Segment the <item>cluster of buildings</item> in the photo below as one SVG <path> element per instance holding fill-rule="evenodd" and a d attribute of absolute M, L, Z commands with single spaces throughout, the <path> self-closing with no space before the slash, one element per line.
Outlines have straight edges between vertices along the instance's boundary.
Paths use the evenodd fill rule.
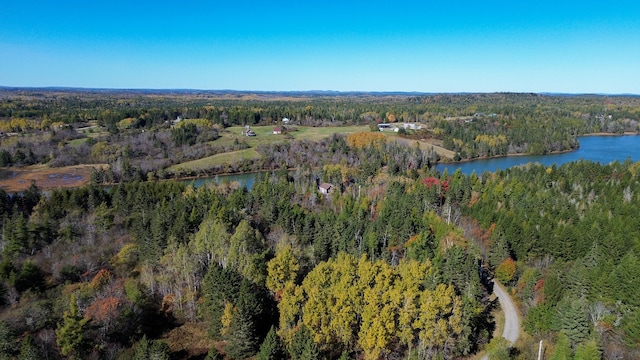
<path fill-rule="evenodd" d="M 418 130 L 422 129 L 422 125 L 421 124 L 413 123 L 382 123 L 377 125 L 379 131 L 388 131 L 397 132 L 402 128 L 406 130 Z"/>

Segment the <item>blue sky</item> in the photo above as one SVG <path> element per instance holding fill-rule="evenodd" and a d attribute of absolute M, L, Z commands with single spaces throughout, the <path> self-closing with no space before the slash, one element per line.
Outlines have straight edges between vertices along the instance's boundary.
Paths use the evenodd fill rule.
<path fill-rule="evenodd" d="M 8 1 L 0 7 L 0 86 L 54 86 L 116 88 L 272 90 L 276 91 L 307 90 L 456 92 L 495 92 L 640 93 L 640 4 L 636 1 L 611 1 L 607 2 L 573 1 L 403 1 L 183 1 Z"/>

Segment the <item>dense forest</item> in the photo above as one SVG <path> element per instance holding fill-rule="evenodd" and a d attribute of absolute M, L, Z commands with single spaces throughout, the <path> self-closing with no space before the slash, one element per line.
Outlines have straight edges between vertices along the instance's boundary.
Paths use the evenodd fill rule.
<path fill-rule="evenodd" d="M 542 338 L 557 337 L 556 358 L 566 358 L 572 349 L 597 348 L 604 352 L 607 358 L 637 358 L 640 341 L 640 270 L 638 256 L 640 249 L 640 222 L 636 215 L 640 209 L 640 163 L 625 162 L 603 165 L 582 161 L 557 167 L 534 165 L 483 175 L 482 181 L 463 208 L 465 212 L 478 221 L 487 232 L 483 234 L 486 252 L 496 267 L 496 276 L 512 286 L 519 299 L 525 318 L 524 324 L 526 331 Z"/>
<path fill-rule="evenodd" d="M 446 197 L 436 177 L 424 182 L 382 173 L 365 189 L 348 185 L 327 197 L 318 192 L 315 174 L 301 169 L 293 173 L 273 174 L 255 183 L 251 191 L 228 184 L 198 189 L 174 182 L 137 182 L 114 186 L 107 190 L 94 184 L 83 188 L 54 191 L 44 197 L 35 187 L 21 195 L 4 196 L 2 276 L 3 285 L 2 342 L 5 354 L 18 356 L 29 350 L 46 357 L 71 356 L 86 358 L 138 357 L 142 347 L 169 355 L 168 345 L 156 345 L 161 334 L 189 323 L 206 326 L 210 357 L 219 350 L 231 358 L 245 358 L 267 350 L 267 338 L 282 347 L 282 358 L 330 358 L 360 356 L 367 358 L 407 355 L 450 358 L 472 353 L 489 341 L 492 325 L 480 254 L 464 238 L 460 229 L 439 217 Z M 386 318 L 377 317 L 382 310 Z"/>
<path fill-rule="evenodd" d="M 422 136 L 437 137 L 460 158 L 527 152 L 540 153 L 575 148 L 577 135 L 594 132 L 638 132 L 640 100 L 634 97 L 552 96 L 531 94 L 377 95 L 245 94 L 6 90 L 2 90 L 0 169 L 40 163 L 52 167 L 78 163 L 108 164 L 95 170 L 90 183 L 84 187 L 43 191 L 34 184 L 22 193 L 0 192 L 0 358 L 39 359 L 462 359 L 484 352 L 494 359 L 535 359 L 539 340 L 546 342 L 545 359 L 623 359 L 640 357 L 640 184 L 640 163 L 618 162 L 605 165 L 584 161 L 549 167 L 534 164 L 486 174 L 438 173 L 432 165 L 439 157 L 411 142 L 392 141 L 378 130 L 302 141 L 261 144 L 261 158 L 253 163 L 239 161 L 232 170 L 268 170 L 258 175 L 251 189 L 229 182 L 198 187 L 162 175 L 167 165 L 225 150 L 215 143 L 226 126 L 277 122 L 284 118 L 316 126 L 405 121 L 425 123 L 427 133 L 405 132 L 409 141 Z M 491 294 L 493 277 L 507 286 L 522 312 L 525 335 L 514 346 L 496 334 L 498 305 Z M 197 120 L 171 127 L 177 117 Z M 333 184 L 330 193 L 321 192 L 321 183 Z"/>

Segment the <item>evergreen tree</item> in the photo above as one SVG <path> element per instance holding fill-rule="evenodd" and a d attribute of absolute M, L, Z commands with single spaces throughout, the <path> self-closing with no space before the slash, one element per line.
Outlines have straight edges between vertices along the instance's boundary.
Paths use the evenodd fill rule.
<path fill-rule="evenodd" d="M 30 261 L 26 261 L 23 265 L 21 270 L 16 279 L 15 284 L 15 288 L 20 292 L 26 291 L 28 289 L 39 291 L 43 290 L 45 286 L 44 275 L 40 268 Z"/>
<path fill-rule="evenodd" d="M 165 342 L 156 340 L 148 340 L 145 334 L 143 337 L 136 345 L 133 360 L 170 360 L 169 351 L 169 347 Z"/>
<path fill-rule="evenodd" d="M 26 335 L 23 339 L 21 343 L 21 348 L 20 353 L 17 360 L 40 360 L 42 357 L 37 346 L 34 343 L 33 339 L 30 335 Z"/>
<path fill-rule="evenodd" d="M 564 298 L 558 305 L 557 308 L 559 325 L 559 329 L 565 333 L 573 345 L 584 341 L 588 338 L 590 330 L 586 311 L 587 308 L 586 301 L 581 299 L 580 300 L 568 298 Z"/>
<path fill-rule="evenodd" d="M 615 275 L 613 279 L 618 294 L 617 298 L 630 305 L 636 306 L 640 306 L 640 296 L 638 296 L 638 289 L 640 289 L 640 262 L 635 254 L 633 250 L 627 253 L 621 260 L 615 271 Z"/>
<path fill-rule="evenodd" d="M 220 353 L 216 348 L 212 347 L 213 348 L 210 348 L 204 360 L 223 360 L 223 356 Z"/>
<path fill-rule="evenodd" d="M 16 337 L 14 332 L 6 322 L 2 321 L 0 324 L 0 355 L 5 356 L 9 358 L 17 351 L 16 344 Z"/>
<path fill-rule="evenodd" d="M 246 311 L 239 310 L 232 318 L 227 336 L 227 345 L 225 348 L 225 352 L 231 357 L 235 359 L 245 359 L 254 355 L 258 349 L 259 343 L 259 339 L 255 331 L 255 327 Z"/>
<path fill-rule="evenodd" d="M 202 307 L 202 312 L 208 324 L 208 333 L 212 338 L 216 339 L 220 338 L 222 325 L 221 321 L 225 306 L 229 303 L 234 305 L 237 299 L 242 279 L 233 271 L 228 269 L 224 269 L 215 263 L 212 263 L 203 281 L 202 290 L 202 296 L 204 300 Z"/>
<path fill-rule="evenodd" d="M 149 358 L 148 354 L 149 352 L 150 342 L 147 338 L 145 334 L 138 342 L 135 347 L 134 355 L 133 359 L 136 360 L 148 360 Z"/>
<path fill-rule="evenodd" d="M 640 308 L 636 309 L 636 310 L 626 314 L 622 321 L 621 326 L 625 336 L 625 340 L 628 346 L 636 349 L 640 349 Z"/>
<path fill-rule="evenodd" d="M 555 348 L 550 360 L 572 360 L 572 353 L 570 341 L 566 334 L 563 332 L 558 333 L 558 337 Z"/>
<path fill-rule="evenodd" d="M 308 328 L 304 324 L 303 323 L 293 337 L 291 344 L 289 347 L 289 353 L 292 360 L 319 360 L 320 356 L 318 348 L 314 341 Z"/>
<path fill-rule="evenodd" d="M 29 234 L 28 230 L 27 221 L 24 215 L 21 213 L 12 221 L 13 225 L 8 229 L 12 229 L 9 234 L 8 243 L 5 249 L 6 254 L 10 257 L 12 257 L 19 253 L 23 251 L 27 248 L 29 241 Z"/>
<path fill-rule="evenodd" d="M 287 359 L 286 355 L 285 350 L 282 343 L 280 339 L 276 333 L 275 328 L 272 326 L 263 342 L 257 355 L 257 360 L 276 360 Z"/>
<path fill-rule="evenodd" d="M 544 287 L 543 289 L 545 302 L 551 306 L 555 306 L 562 298 L 564 291 L 563 285 L 555 272 L 551 272 L 546 278 L 544 282 Z"/>
<path fill-rule="evenodd" d="M 595 340 L 590 340 L 586 342 L 578 345 L 575 352 L 574 360 L 602 360 L 602 353 L 599 348 Z"/>
<path fill-rule="evenodd" d="M 254 355 L 258 350 L 260 343 L 260 334 L 258 328 L 258 322 L 263 321 L 262 316 L 263 306 L 258 289 L 247 280 L 243 278 L 240 288 L 236 305 L 236 310 L 230 322 L 228 332 L 226 336 L 228 342 L 225 350 L 227 354 L 236 359 L 243 359 Z"/>
<path fill-rule="evenodd" d="M 58 346 L 60 346 L 62 355 L 69 356 L 72 358 L 82 358 L 88 346 L 88 339 L 85 337 L 87 332 L 89 319 L 84 318 L 80 316 L 75 294 L 72 294 L 70 299 L 69 310 L 64 312 L 62 323 L 59 323 L 56 332 Z"/>

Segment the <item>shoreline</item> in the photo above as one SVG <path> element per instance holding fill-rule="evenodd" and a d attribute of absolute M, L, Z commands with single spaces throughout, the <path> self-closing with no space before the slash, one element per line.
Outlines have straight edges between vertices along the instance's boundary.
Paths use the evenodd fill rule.
<path fill-rule="evenodd" d="M 13 193 L 23 191 L 29 187 L 32 180 L 36 180 L 36 184 L 42 191 L 48 191 L 59 188 L 73 188 L 83 186 L 90 182 L 90 170 L 78 175 L 77 169 L 88 169 L 96 167 L 105 166 L 105 164 L 85 164 L 59 168 L 48 168 L 43 165 L 36 165 L 25 168 L 12 168 L 10 167 L 0 168 L 0 172 L 5 172 L 5 176 L 0 181 L 0 188 L 9 193 Z M 282 170 L 266 169 L 256 171 L 210 174 L 201 174 L 183 177 L 169 177 L 161 179 L 156 179 L 152 181 L 182 181 L 186 182 L 209 178 L 235 176 L 273 172 Z M 474 161 L 533 155 L 528 153 L 515 153 L 509 154 L 486 157 L 481 157 L 456 161 L 446 158 L 449 161 L 438 161 L 434 165 L 452 165 L 468 163 Z M 639 132 L 626 132 L 621 134 L 607 133 L 594 133 L 584 134 L 577 137 L 584 137 L 605 136 L 609 137 L 620 136 L 640 136 Z M 536 154 L 542 156 L 567 153 L 577 151 L 579 148 L 566 150 L 549 152 L 544 154 Z M 115 186 L 118 184 L 110 183 L 101 183 L 100 186 Z M 40 178 L 37 177 L 38 173 L 44 173 Z M 295 168 L 285 169 L 289 171 L 295 170 Z M 7 176 L 6 172 L 11 172 L 11 176 Z M 69 176 L 74 179 L 68 179 Z M 49 171 L 42 171 L 45 169 Z"/>
<path fill-rule="evenodd" d="M 564 150 L 558 151 L 552 151 L 547 153 L 541 154 L 519 153 L 491 156 L 480 157 L 469 159 L 465 159 L 458 161 L 452 161 L 454 160 L 443 162 L 439 160 L 436 164 L 448 165 L 449 164 L 458 164 L 482 160 L 495 159 L 509 157 L 539 155 L 541 156 L 567 153 L 577 151 L 579 147 L 575 149 Z M 615 133 L 610 133 L 601 132 L 597 133 L 590 133 L 577 136 L 577 138 L 583 137 L 606 136 L 612 137 L 619 136 L 640 136 L 640 132 L 625 132 L 621 134 Z"/>

